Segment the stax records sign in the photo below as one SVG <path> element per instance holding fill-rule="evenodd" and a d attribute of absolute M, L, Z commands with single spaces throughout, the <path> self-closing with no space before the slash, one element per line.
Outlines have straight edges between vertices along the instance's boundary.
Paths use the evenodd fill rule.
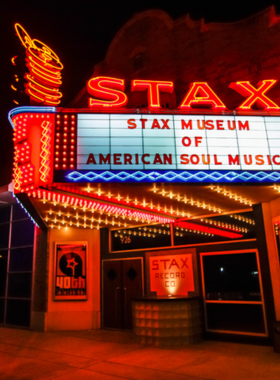
<path fill-rule="evenodd" d="M 75 244 L 71 243 L 65 243 L 63 244 L 56 244 L 55 247 L 56 256 L 55 263 L 55 290 L 54 299 L 59 300 L 86 299 L 87 297 L 86 277 L 87 261 L 87 249 L 86 244 L 82 243 Z"/>
<path fill-rule="evenodd" d="M 178 254 L 176 255 L 150 256 L 149 260 L 150 268 L 150 288 L 151 292 L 156 292 L 158 296 L 187 296 L 189 291 L 194 291 L 194 281 L 192 259 L 192 254 Z"/>

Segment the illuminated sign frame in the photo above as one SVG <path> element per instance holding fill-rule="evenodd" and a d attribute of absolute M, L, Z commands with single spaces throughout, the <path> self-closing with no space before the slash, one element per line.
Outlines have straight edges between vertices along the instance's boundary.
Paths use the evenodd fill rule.
<path fill-rule="evenodd" d="M 197 269 L 196 250 L 195 248 L 186 248 L 182 249 L 178 248 L 174 249 L 163 249 L 156 251 L 147 250 L 145 254 L 146 268 L 148 275 L 146 278 L 147 295 L 154 296 L 156 291 L 158 296 L 175 296 L 179 297 L 181 296 L 185 297 L 190 295 L 195 296 L 199 295 L 199 287 L 200 287 L 197 274 L 198 273 Z M 165 283 L 165 281 L 169 281 L 169 283 Z M 173 278 L 172 272 L 175 278 Z"/>
<path fill-rule="evenodd" d="M 14 128 L 15 151 L 14 168 L 15 191 L 28 193 L 39 187 L 54 183 L 103 182 L 128 182 L 143 183 L 148 182 L 193 183 L 280 183 L 280 156 L 277 151 L 280 144 L 280 117 L 278 113 L 273 115 L 263 112 L 247 115 L 241 112 L 236 115 L 232 113 L 190 113 L 177 110 L 161 112 L 134 112 L 130 110 L 106 113 L 69 109 L 57 109 L 53 107 L 20 107 L 10 111 L 9 118 Z M 82 167 L 80 159 L 83 144 L 87 146 L 86 159 Z M 225 151 L 224 156 L 228 161 L 226 167 L 218 150 Z M 235 146 L 233 152 L 226 146 L 225 140 Z M 120 165 L 125 153 L 128 165 Z M 200 166 L 196 164 L 199 158 Z M 137 150 L 142 150 L 141 155 Z M 175 164 L 180 159 L 179 165 Z"/>
<path fill-rule="evenodd" d="M 185 254 L 169 255 L 167 254 L 159 256 L 149 256 L 150 280 L 150 292 L 157 292 L 157 296 L 188 296 L 189 291 L 193 292 L 195 290 L 194 285 L 194 279 L 192 259 L 192 253 L 183 253 Z"/>

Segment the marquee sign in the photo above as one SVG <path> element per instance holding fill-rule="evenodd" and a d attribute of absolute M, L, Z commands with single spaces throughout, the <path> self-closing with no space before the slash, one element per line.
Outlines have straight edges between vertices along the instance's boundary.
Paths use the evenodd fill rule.
<path fill-rule="evenodd" d="M 140 113 L 118 112 L 105 113 L 87 112 L 82 113 L 73 109 L 58 109 L 50 107 L 20 107 L 10 112 L 10 117 L 14 130 L 15 153 L 14 166 L 15 192 L 27 192 L 54 182 L 149 182 L 220 183 L 274 183 L 280 181 L 280 116 L 217 114 L 188 114 L 181 111 L 151 113 L 147 112 Z"/>
<path fill-rule="evenodd" d="M 77 114 L 77 170 L 178 170 L 279 170 L 280 166 L 280 117 L 220 116 L 156 114 L 149 115 L 133 114 Z"/>

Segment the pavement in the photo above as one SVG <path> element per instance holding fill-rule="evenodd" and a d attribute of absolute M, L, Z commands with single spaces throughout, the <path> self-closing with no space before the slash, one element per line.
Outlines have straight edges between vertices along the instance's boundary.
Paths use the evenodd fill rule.
<path fill-rule="evenodd" d="M 90 379 L 111 380 L 124 379 L 143 380 L 244 380 L 256 380 L 261 379 L 270 380 L 280 380 L 280 354 L 274 353 L 273 347 L 212 341 L 205 341 L 189 346 L 158 348 L 151 346 L 144 346 L 137 343 L 134 334 L 127 332 L 100 330 L 61 332 L 39 332 L 1 327 L 0 332 L 0 380 L 7 380 L 21 379 L 28 380 L 56 379 L 63 380 L 86 380 Z"/>

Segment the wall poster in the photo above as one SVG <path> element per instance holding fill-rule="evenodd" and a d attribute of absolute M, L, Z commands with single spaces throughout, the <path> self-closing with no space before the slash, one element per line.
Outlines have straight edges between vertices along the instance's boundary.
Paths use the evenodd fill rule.
<path fill-rule="evenodd" d="M 54 300 L 80 300 L 87 299 L 87 242 L 64 242 L 62 243 L 55 243 L 55 252 L 54 283 Z"/>

